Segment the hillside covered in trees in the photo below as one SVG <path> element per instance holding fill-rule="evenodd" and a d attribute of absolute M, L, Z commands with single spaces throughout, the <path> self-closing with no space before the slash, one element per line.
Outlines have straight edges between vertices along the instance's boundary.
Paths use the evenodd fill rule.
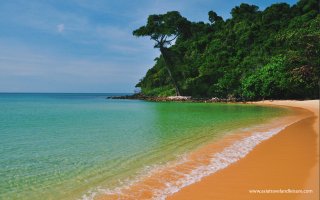
<path fill-rule="evenodd" d="M 150 15 L 146 25 L 134 31 L 133 34 L 137 36 L 147 36 L 156 42 L 154 47 L 160 49 L 161 55 L 155 59 L 155 64 L 138 83 L 136 87 L 141 87 L 142 93 L 149 96 L 160 96 L 181 95 L 197 97 L 203 97 L 236 98 L 246 100 L 273 99 L 310 99 L 319 98 L 320 50 L 320 23 L 319 0 L 301 0 L 295 5 L 291 6 L 285 3 L 273 4 L 262 11 L 255 5 L 242 4 L 232 9 L 230 19 L 225 20 L 213 11 L 208 12 L 208 22 L 192 22 L 181 16 L 179 12 L 174 11 L 161 15 Z"/>

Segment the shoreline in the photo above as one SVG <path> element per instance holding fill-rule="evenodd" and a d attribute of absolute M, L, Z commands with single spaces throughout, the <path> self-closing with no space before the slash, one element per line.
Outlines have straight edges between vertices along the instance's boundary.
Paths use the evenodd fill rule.
<path fill-rule="evenodd" d="M 300 108 L 290 108 L 296 111 L 295 112 L 294 116 L 286 117 L 280 119 L 263 125 L 262 129 L 251 129 L 240 134 L 230 135 L 218 142 L 214 142 L 204 146 L 191 153 L 187 158 L 188 162 L 170 166 L 166 166 L 165 169 L 158 170 L 150 176 L 145 178 L 125 189 L 121 191 L 121 195 L 115 193 L 111 193 L 106 195 L 99 195 L 97 199 L 133 199 L 138 196 L 142 199 L 150 199 L 155 196 L 154 191 L 150 191 L 150 187 L 159 191 L 156 197 L 163 199 L 169 197 L 168 199 L 212 199 L 212 195 L 209 195 L 208 198 L 199 198 L 199 188 L 193 189 L 192 194 L 188 193 L 186 197 L 182 195 L 186 189 L 191 188 L 202 182 L 209 177 L 219 173 L 235 165 L 251 153 L 251 149 L 255 150 L 256 146 L 260 146 L 260 142 L 264 143 L 279 133 L 279 129 L 275 129 L 275 127 L 282 127 L 291 126 L 293 122 L 301 121 L 301 119 L 307 115 L 311 116 L 310 112 Z M 249 150 L 245 148 L 240 156 L 236 154 L 240 146 L 232 147 L 233 155 L 225 155 L 225 158 L 231 160 L 229 163 L 211 163 L 211 155 L 221 154 L 225 149 L 230 148 L 236 142 L 249 138 L 251 136 L 255 136 L 248 142 L 253 142 L 253 145 L 249 146 Z M 175 180 L 164 184 L 161 182 L 165 176 L 165 180 Z M 185 179 L 185 174 L 191 175 L 189 178 Z M 226 199 L 223 197 L 214 197 L 218 199 Z M 178 171 L 180 175 L 176 173 L 172 173 L 172 171 Z M 247 145 L 248 141 L 242 141 L 243 143 Z M 208 166 L 207 169 L 203 169 L 203 166 Z M 210 171 L 210 167 L 215 169 Z M 252 133 L 260 133 L 255 135 Z M 195 170 L 198 174 L 194 174 Z M 170 184 L 170 187 L 165 186 Z"/>
<path fill-rule="evenodd" d="M 238 98 L 232 98 L 234 97 L 228 98 L 221 98 L 215 97 L 211 98 L 207 97 L 201 98 L 196 98 L 189 96 L 172 96 L 164 97 L 150 96 L 146 96 L 142 94 L 138 93 L 137 94 L 121 96 L 113 96 L 105 98 L 107 99 L 113 99 L 132 100 L 140 100 L 154 102 L 180 102 L 199 103 L 219 103 L 217 102 L 224 103 L 244 103 L 246 102 Z"/>
<path fill-rule="evenodd" d="M 239 199 L 301 199 L 317 200 L 319 197 L 319 118 L 319 100 L 301 101 L 272 101 L 252 102 L 250 103 L 266 106 L 283 106 L 295 109 L 299 108 L 307 110 L 310 112 L 277 134 L 258 145 L 242 159 L 215 173 L 203 178 L 202 180 L 198 182 L 183 188 L 166 199 L 170 200 L 195 199 L 207 200 L 205 199 L 222 199 L 226 200 Z M 312 193 L 303 194 L 303 193 L 277 193 L 272 194 L 268 193 L 263 194 L 251 193 L 254 192 L 265 192 L 268 190 L 281 190 L 312 190 Z"/>
<path fill-rule="evenodd" d="M 140 93 L 136 93 L 136 94 L 120 96 L 114 96 L 106 97 L 106 99 L 130 100 L 138 100 L 150 102 L 176 102 L 197 103 L 230 103 L 247 104 L 251 104 L 255 102 L 273 102 L 273 101 L 277 102 L 282 101 L 280 102 L 287 101 L 298 101 L 296 102 L 313 101 L 318 99 L 305 100 L 307 99 L 297 99 L 283 100 L 279 99 L 265 100 L 254 101 L 250 100 L 246 100 L 242 98 L 228 97 L 230 98 L 209 97 L 203 97 L 181 96 L 165 96 L 161 97 L 155 96 L 147 96 Z"/>

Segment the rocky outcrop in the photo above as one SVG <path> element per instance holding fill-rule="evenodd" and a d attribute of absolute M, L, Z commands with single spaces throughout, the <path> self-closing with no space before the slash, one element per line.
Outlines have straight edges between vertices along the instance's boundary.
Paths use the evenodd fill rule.
<path fill-rule="evenodd" d="M 107 99 L 124 99 L 137 100 L 141 100 L 157 102 L 201 102 L 205 103 L 222 102 L 226 102 L 224 103 L 231 102 L 244 102 L 244 101 L 240 99 L 232 98 L 225 99 L 216 97 L 210 98 L 194 98 L 190 96 L 176 96 L 162 97 L 158 97 L 146 96 L 140 93 L 137 93 L 137 94 L 121 96 L 117 96 L 107 97 Z"/>

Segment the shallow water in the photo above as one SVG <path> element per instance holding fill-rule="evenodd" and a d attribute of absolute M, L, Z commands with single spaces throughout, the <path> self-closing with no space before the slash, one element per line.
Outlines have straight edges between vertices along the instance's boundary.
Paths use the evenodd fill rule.
<path fill-rule="evenodd" d="M 217 140 L 226 133 L 239 128 L 244 128 L 263 123 L 275 117 L 279 117 L 290 113 L 287 109 L 264 107 L 251 105 L 188 103 L 158 103 L 128 100 L 115 100 L 105 99 L 105 97 L 113 94 L 0 94 L 0 199 L 78 199 L 95 188 L 113 188 L 135 177 L 149 166 L 162 165 L 184 154 L 209 141 Z"/>

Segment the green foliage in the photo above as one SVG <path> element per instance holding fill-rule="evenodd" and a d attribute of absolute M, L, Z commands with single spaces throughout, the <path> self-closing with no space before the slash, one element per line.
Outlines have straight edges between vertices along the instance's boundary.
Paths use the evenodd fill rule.
<path fill-rule="evenodd" d="M 149 36 L 152 40 L 156 41 L 155 47 L 157 48 L 164 47 L 171 44 L 172 40 L 169 38 L 172 36 L 174 37 L 180 34 L 188 34 L 188 21 L 183 17 L 182 17 L 178 11 L 170 11 L 172 12 L 168 12 L 165 14 L 155 15 L 151 15 L 148 17 L 147 24 L 134 31 L 133 30 L 133 35 L 140 37 L 141 36 Z"/>
<path fill-rule="evenodd" d="M 221 22 L 222 20 L 223 22 L 223 18 L 222 17 L 217 15 L 217 13 L 213 11 L 210 11 L 208 12 L 209 20 L 212 24 Z"/>
<path fill-rule="evenodd" d="M 190 27 L 189 24 L 191 23 L 181 16 L 179 12 L 175 11 L 172 11 L 165 14 L 157 15 L 150 15 L 148 18 L 147 24 L 134 31 L 133 30 L 133 35 L 138 36 L 150 36 L 150 38 L 156 42 L 154 47 L 160 49 L 161 55 L 165 63 L 164 66 L 166 69 L 176 92 L 176 95 L 180 96 L 181 95 L 178 84 L 176 80 L 176 76 L 173 67 L 175 58 L 176 57 L 172 55 L 172 51 L 166 47 L 170 46 L 173 41 L 179 36 L 182 38 L 187 38 L 190 34 Z"/>
<path fill-rule="evenodd" d="M 163 87 L 158 87 L 150 89 L 144 88 L 142 91 L 144 95 L 145 93 L 145 95 L 153 97 L 153 96 L 162 97 L 171 96 L 175 95 L 175 90 L 170 86 L 165 86 Z"/>
<path fill-rule="evenodd" d="M 258 13 L 258 6 L 242 3 L 240 6 L 237 6 L 231 10 L 231 12 L 233 19 L 240 20 L 251 20 L 255 18 L 257 13 Z"/>
<path fill-rule="evenodd" d="M 288 83 L 290 83 L 288 73 L 286 73 L 286 68 L 285 64 L 286 58 L 282 56 L 278 56 L 271 59 L 270 63 L 267 64 L 242 80 L 242 85 L 243 91 L 242 93 L 244 98 L 249 100 L 264 99 L 266 98 L 271 99 L 277 98 L 280 96 L 286 97 L 286 93 L 289 87 Z"/>
<path fill-rule="evenodd" d="M 160 33 L 171 37 L 175 34 L 176 38 L 175 45 L 165 48 L 165 54 L 156 59 L 155 65 L 148 71 L 146 75 L 138 84 L 142 89 L 143 93 L 154 96 L 164 96 L 174 94 L 175 84 L 171 81 L 166 68 L 166 61 L 170 61 L 172 75 L 183 94 L 198 97 L 219 97 L 223 98 L 234 97 L 247 100 L 296 98 L 302 99 L 309 98 L 319 98 L 320 50 L 320 24 L 319 5 L 317 0 L 301 0 L 295 5 L 291 6 L 285 3 L 274 4 L 262 11 L 255 5 L 242 4 L 232 9 L 232 18 L 225 21 L 212 10 L 208 14 L 210 23 L 198 22 L 190 22 L 175 11 L 162 15 L 150 15 L 147 25 L 133 32 L 138 36 L 148 35 L 152 38 L 159 38 Z"/>

